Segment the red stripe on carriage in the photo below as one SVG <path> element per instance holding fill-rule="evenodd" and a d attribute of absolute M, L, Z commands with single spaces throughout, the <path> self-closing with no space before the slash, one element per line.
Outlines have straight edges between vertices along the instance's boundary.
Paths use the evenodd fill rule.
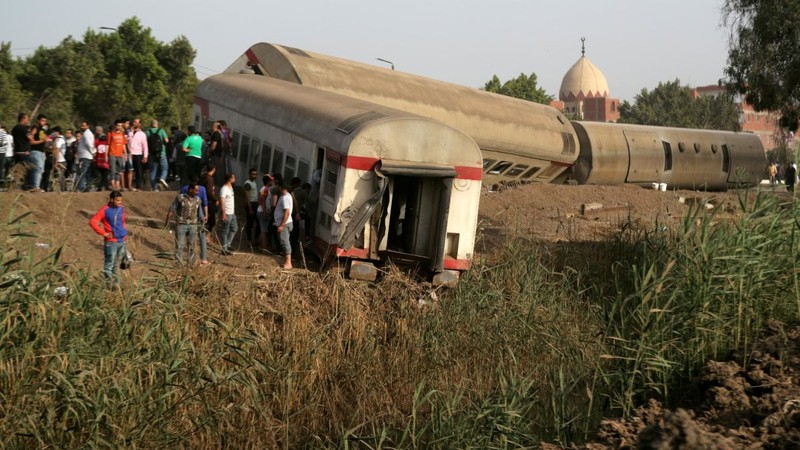
<path fill-rule="evenodd" d="M 366 157 L 349 155 L 345 157 L 344 164 L 345 168 L 366 171 L 372 171 L 381 159 L 370 157 Z M 455 169 L 458 179 L 475 180 L 480 181 L 482 178 L 482 167 L 455 166 Z"/>

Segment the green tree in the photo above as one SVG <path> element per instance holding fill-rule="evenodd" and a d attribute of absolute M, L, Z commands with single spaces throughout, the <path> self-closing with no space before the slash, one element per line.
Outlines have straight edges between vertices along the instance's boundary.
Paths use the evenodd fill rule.
<path fill-rule="evenodd" d="M 492 79 L 484 85 L 483 90 L 499 94 L 521 99 L 543 104 L 549 104 L 553 97 L 547 94 L 545 90 L 537 86 L 537 77 L 534 72 L 528 77 L 522 72 L 517 78 L 501 83 L 497 75 L 493 75 Z"/>
<path fill-rule="evenodd" d="M 728 58 L 728 65 L 725 71 L 732 90 L 745 95 L 746 100 L 758 111 L 778 111 L 782 115 L 781 126 L 794 131 L 798 128 L 800 117 L 800 26 L 800 16 L 797 0 L 725 0 L 723 12 L 726 23 L 731 25 L 731 41 Z"/>
<path fill-rule="evenodd" d="M 681 86 L 679 79 L 669 82 L 662 82 L 650 92 L 645 88 L 635 96 L 633 105 L 625 100 L 620 106 L 620 122 L 647 125 L 708 129 L 737 130 L 739 126 L 737 108 L 730 94 L 724 93 L 717 96 L 706 96 L 695 99 L 692 95 L 692 89 L 687 86 Z"/>
<path fill-rule="evenodd" d="M 0 64 L 4 69 L 0 74 L 0 80 L 9 79 L 0 86 L 4 107 L 34 114 L 45 111 L 51 123 L 66 125 L 75 124 L 83 118 L 94 124 L 107 125 L 120 116 L 137 116 L 143 119 L 158 118 L 162 124 L 186 125 L 191 119 L 191 104 L 198 81 L 192 65 L 196 54 L 186 37 L 179 37 L 166 45 L 153 37 L 150 29 L 143 27 L 136 17 L 123 21 L 114 33 L 101 33 L 88 29 L 81 42 L 67 36 L 58 46 L 51 48 L 40 47 L 30 57 L 14 61 L 6 51 L 0 50 Z M 6 97 L 4 90 L 14 90 L 15 86 L 21 93 L 16 96 Z M 7 106 L 5 98 L 16 98 L 13 106 Z M 7 64 L 14 70 L 4 70 Z"/>
<path fill-rule="evenodd" d="M 2 42 L 0 46 L 0 121 L 9 132 L 16 123 L 16 119 L 19 112 L 27 112 L 28 96 L 23 90 L 17 78 L 20 68 L 18 62 L 11 56 L 11 43 Z"/>

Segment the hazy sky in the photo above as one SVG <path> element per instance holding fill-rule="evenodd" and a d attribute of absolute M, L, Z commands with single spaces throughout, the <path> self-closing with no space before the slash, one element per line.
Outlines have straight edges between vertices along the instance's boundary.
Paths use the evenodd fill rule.
<path fill-rule="evenodd" d="M 115 27 L 130 16 L 137 16 L 159 41 L 168 42 L 180 35 L 186 36 L 197 51 L 195 67 L 200 78 L 220 72 L 251 45 L 258 42 L 277 43 L 385 67 L 376 57 L 393 61 L 398 70 L 478 88 L 496 74 L 503 80 L 536 72 L 540 86 L 556 98 L 563 75 L 580 57 L 581 37 L 586 37 L 587 57 L 606 74 L 613 97 L 630 100 L 643 88 L 653 89 L 660 81 L 679 80 L 692 86 L 714 84 L 722 77 L 727 56 L 728 30 L 721 26 L 721 0 L 584 0 L 562 1 L 510 0 L 293 0 L 227 0 L 211 2 L 176 0 L 141 0 L 129 3 L 94 0 L 40 0 L 36 2 L 3 2 L 0 41 L 12 41 L 13 55 L 29 55 L 38 45 L 53 46 L 68 35 L 81 38 L 88 28 Z"/>

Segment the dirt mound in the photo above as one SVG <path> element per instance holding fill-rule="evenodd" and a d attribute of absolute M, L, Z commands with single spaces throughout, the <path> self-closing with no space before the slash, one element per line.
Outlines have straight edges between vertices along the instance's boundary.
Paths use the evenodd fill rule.
<path fill-rule="evenodd" d="M 666 410 L 653 399 L 644 407 L 637 409 L 634 417 L 626 420 L 604 420 L 595 441 L 576 448 L 589 450 L 612 449 L 681 449 L 685 450 L 704 449 L 800 449 L 800 326 L 786 331 L 773 323 L 770 335 L 758 344 L 748 356 L 736 353 L 729 362 L 708 361 L 697 382 L 703 393 L 696 404 L 684 409 Z M 560 447 L 546 444 L 542 448 L 552 450 Z M 736 361 L 746 361 L 743 366 Z"/>

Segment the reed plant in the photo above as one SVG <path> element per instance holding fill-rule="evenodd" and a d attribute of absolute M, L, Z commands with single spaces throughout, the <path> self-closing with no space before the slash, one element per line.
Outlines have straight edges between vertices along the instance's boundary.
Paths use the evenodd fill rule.
<path fill-rule="evenodd" d="M 639 228 L 626 223 L 612 240 L 587 247 L 549 247 L 524 234 L 514 234 L 482 257 L 453 290 L 442 290 L 413 279 L 394 267 L 387 267 L 377 284 L 345 280 L 336 272 L 273 272 L 263 278 L 245 277 L 236 269 L 188 271 L 153 265 L 151 275 L 109 292 L 99 276 L 63 264 L 59 247 L 37 261 L 24 213 L 4 210 L 0 238 L 8 244 L 0 262 L 0 447 L 173 448 L 536 448 L 541 441 L 567 443 L 585 440 L 604 414 L 628 413 L 643 399 L 653 396 L 667 399 L 706 359 L 751 346 L 768 320 L 795 322 L 800 314 L 797 206 L 782 209 L 766 197 L 742 197 L 741 212 L 735 220 L 723 220 L 698 208 L 678 227 L 665 229 L 661 223 Z M 571 264 L 563 252 L 584 250 L 583 264 Z"/>

